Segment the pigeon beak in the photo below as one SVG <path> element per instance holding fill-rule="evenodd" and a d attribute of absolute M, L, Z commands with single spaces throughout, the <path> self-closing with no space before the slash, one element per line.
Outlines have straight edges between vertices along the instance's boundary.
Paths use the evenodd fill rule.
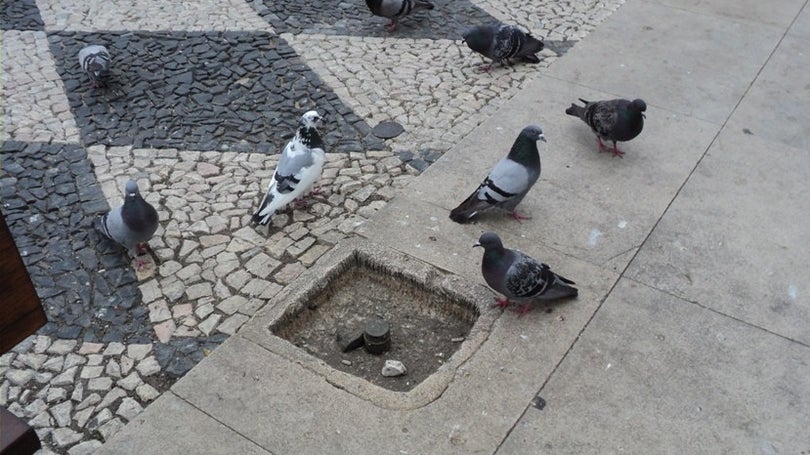
<path fill-rule="evenodd" d="M 473 246 L 473 248 L 477 247 L 481 247 L 482 245 L 481 246 L 480 242 L 476 242 Z"/>
<path fill-rule="evenodd" d="M 541 134 L 538 139 L 542 141 L 547 143 L 547 141 L 544 135 L 542 134 Z"/>

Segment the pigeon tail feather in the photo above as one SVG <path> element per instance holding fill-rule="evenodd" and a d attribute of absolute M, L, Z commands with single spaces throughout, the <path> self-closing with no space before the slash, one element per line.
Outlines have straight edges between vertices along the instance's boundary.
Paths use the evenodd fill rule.
<path fill-rule="evenodd" d="M 584 107 L 576 105 L 577 104 L 572 103 L 570 107 L 565 111 L 566 114 L 577 117 L 584 120 L 586 111 Z"/>

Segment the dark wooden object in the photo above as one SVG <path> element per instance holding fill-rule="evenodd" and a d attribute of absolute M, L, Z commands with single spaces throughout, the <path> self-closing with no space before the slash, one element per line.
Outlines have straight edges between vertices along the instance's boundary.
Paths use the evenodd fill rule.
<path fill-rule="evenodd" d="M 8 352 L 14 346 L 41 327 L 48 321 L 27 271 L 14 243 L 4 218 L 0 215 L 0 353 Z"/>
<path fill-rule="evenodd" d="M 4 217 L 0 215 L 0 354 L 5 353 L 18 343 L 44 325 L 47 321 L 43 308 L 22 260 L 12 238 Z M 12 414 L 4 408 L 0 408 L 0 454 L 32 454 L 41 448 L 41 444 L 35 431 L 23 421 Z"/>
<path fill-rule="evenodd" d="M 0 407 L 0 453 L 12 455 L 21 454 L 32 454 L 41 448 L 41 444 L 34 430 L 23 421 L 8 411 L 4 408 Z"/>

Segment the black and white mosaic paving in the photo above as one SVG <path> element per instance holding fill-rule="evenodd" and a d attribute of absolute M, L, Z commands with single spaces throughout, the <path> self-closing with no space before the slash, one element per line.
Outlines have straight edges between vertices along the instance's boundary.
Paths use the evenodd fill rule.
<path fill-rule="evenodd" d="M 39 11 L 34 0 L 14 0 L 0 2 L 0 29 L 5 30 L 34 31 L 44 30 L 44 24 Z"/>
<path fill-rule="evenodd" d="M 262 32 L 134 32 L 89 33 L 61 32 L 48 34 L 50 46 L 85 145 L 97 144 L 154 148 L 175 148 L 188 150 L 278 153 L 281 145 L 294 133 L 300 113 L 316 108 L 327 115 L 330 125 L 324 139 L 328 149 L 335 152 L 356 152 L 384 147 L 372 134 L 369 126 L 354 114 L 297 56 L 294 50 L 279 36 Z M 76 56 L 82 47 L 91 43 L 105 45 L 113 57 L 113 75 L 107 88 L 94 88 L 80 69 Z"/>
<path fill-rule="evenodd" d="M 493 23 L 498 21 L 488 13 L 466 0 L 443 2 L 433 2 L 437 5 L 433 10 L 416 12 L 400 20 L 394 33 L 384 30 L 388 19 L 372 16 L 364 1 L 330 0 L 319 2 L 301 2 L 293 0 L 276 1 L 272 0 L 258 0 L 251 3 L 260 15 L 271 24 L 277 33 L 293 33 L 385 37 L 417 39 L 440 39 L 461 40 L 463 31 L 472 25 Z"/>

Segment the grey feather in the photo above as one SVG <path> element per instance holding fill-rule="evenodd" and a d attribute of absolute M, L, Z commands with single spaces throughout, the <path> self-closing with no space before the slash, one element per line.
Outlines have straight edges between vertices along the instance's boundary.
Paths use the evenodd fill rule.
<path fill-rule="evenodd" d="M 572 286 L 574 282 L 553 272 L 547 264 L 542 263 L 519 251 L 504 248 L 500 238 L 493 232 L 484 232 L 474 246 L 480 246 L 484 248 L 484 253 L 482 261 L 482 273 L 486 282 L 490 287 L 510 300 L 526 302 L 536 300 L 548 300 L 562 298 L 574 297 L 578 296 L 578 290 Z"/>
<path fill-rule="evenodd" d="M 588 101 L 580 99 L 586 105 L 580 106 L 573 104 L 566 110 L 566 114 L 580 118 L 590 127 L 600 140 L 600 145 L 602 139 L 613 142 L 613 152 L 619 156 L 624 153 L 616 149 L 616 142 L 625 142 L 637 137 L 642 131 L 644 124 L 644 113 L 646 109 L 646 103 L 639 98 L 632 101 L 625 99 L 616 99 L 600 101 Z"/>
<path fill-rule="evenodd" d="M 499 23 L 498 24 L 475 26 L 466 30 L 462 37 L 469 48 L 485 57 L 502 64 L 509 63 L 512 58 L 531 63 L 539 63 L 539 59 L 536 54 L 544 49 L 544 42 L 514 26 Z"/>
<path fill-rule="evenodd" d="M 78 57 L 80 66 L 90 77 L 95 86 L 104 85 L 110 74 L 111 62 L 111 57 L 108 51 L 104 46 L 98 45 L 88 45 L 80 50 Z"/>
<path fill-rule="evenodd" d="M 131 180 L 126 183 L 124 204 L 114 208 L 96 220 L 96 227 L 102 234 L 123 246 L 135 256 L 136 246 L 140 243 L 148 241 L 157 229 L 158 225 L 158 215 L 154 207 L 143 199 L 135 181 Z"/>
<path fill-rule="evenodd" d="M 431 10 L 435 8 L 434 4 L 427 0 L 366 0 L 366 4 L 369 9 L 374 15 L 390 19 L 389 30 L 393 30 L 400 19 L 414 12 L 421 10 Z"/>
<path fill-rule="evenodd" d="M 539 140 L 546 141 L 540 126 L 530 125 L 521 131 L 514 143 L 508 155 L 497 163 L 480 185 L 458 206 L 451 211 L 450 217 L 453 221 L 461 223 L 468 222 L 481 212 L 494 208 L 498 208 L 513 212 L 539 178 L 541 171 L 541 166 L 537 142 Z"/>

